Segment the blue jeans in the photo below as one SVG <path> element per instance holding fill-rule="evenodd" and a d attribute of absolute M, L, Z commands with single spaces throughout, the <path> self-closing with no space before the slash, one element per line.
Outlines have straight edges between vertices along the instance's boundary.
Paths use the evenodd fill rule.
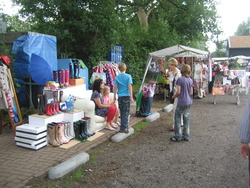
<path fill-rule="evenodd" d="M 126 129 L 128 129 L 128 118 L 130 114 L 130 98 L 129 96 L 125 96 L 123 97 L 119 97 L 118 100 L 119 107 L 120 111 L 120 115 L 121 123 L 120 130 L 122 131 Z"/>
<path fill-rule="evenodd" d="M 175 113 L 175 124 L 174 128 L 175 136 L 177 139 L 189 139 L 189 130 L 190 124 L 189 126 L 190 114 L 190 105 L 177 105 Z M 183 116 L 183 123 L 184 128 L 183 126 L 183 131 L 182 133 L 181 126 L 181 116 Z"/>

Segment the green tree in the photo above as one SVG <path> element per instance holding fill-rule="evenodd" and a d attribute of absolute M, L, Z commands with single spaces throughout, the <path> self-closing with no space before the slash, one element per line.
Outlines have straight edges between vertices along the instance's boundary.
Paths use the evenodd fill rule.
<path fill-rule="evenodd" d="M 206 49 L 207 32 L 214 33 L 217 27 L 216 22 L 217 17 L 214 0 L 174 0 L 132 0 L 74 0 L 68 1 L 48 0 L 12 0 L 23 7 L 20 12 L 23 16 L 28 17 L 30 22 L 32 31 L 57 36 L 58 55 L 63 54 L 64 57 L 75 57 L 83 59 L 90 69 L 99 61 L 108 59 L 108 55 L 111 45 L 120 45 L 124 47 L 124 61 L 128 66 L 128 70 L 135 79 L 136 82 L 141 80 L 144 71 L 148 54 L 150 52 L 178 44 L 189 45 L 202 49 Z"/>
<path fill-rule="evenodd" d="M 30 24 L 28 20 L 29 19 L 23 20 L 17 15 L 12 16 L 2 13 L 0 13 L 0 19 L 7 23 L 7 32 L 25 32 L 30 30 L 31 28 L 31 24 L 30 26 L 31 22 Z"/>
<path fill-rule="evenodd" d="M 237 30 L 234 35 L 237 36 L 243 36 L 250 35 L 250 18 L 249 16 L 246 22 L 244 21 L 241 23 L 239 25 L 237 29 Z"/>

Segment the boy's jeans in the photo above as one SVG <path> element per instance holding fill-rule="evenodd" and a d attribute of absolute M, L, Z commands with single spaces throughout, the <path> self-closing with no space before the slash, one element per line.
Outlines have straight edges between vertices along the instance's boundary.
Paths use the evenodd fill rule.
<path fill-rule="evenodd" d="M 120 111 L 120 115 L 121 123 L 120 130 L 123 131 L 126 129 L 128 129 L 128 118 L 130 114 L 130 98 L 129 96 L 125 96 L 123 97 L 119 97 L 118 100 L 119 107 Z"/>
<path fill-rule="evenodd" d="M 175 124 L 174 128 L 175 132 L 175 137 L 178 139 L 189 139 L 189 129 L 190 111 L 190 105 L 177 105 L 175 113 Z M 184 126 L 183 128 L 183 132 L 182 134 L 181 125 L 181 116 L 183 116 L 183 122 Z"/>

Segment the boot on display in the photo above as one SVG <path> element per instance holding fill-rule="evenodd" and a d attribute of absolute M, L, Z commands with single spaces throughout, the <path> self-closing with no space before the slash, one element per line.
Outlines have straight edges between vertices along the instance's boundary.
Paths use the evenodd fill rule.
<path fill-rule="evenodd" d="M 71 61 L 69 64 L 69 78 L 72 79 L 74 78 L 74 65 Z"/>
<path fill-rule="evenodd" d="M 59 137 L 59 127 L 57 123 L 53 122 L 52 124 L 55 128 L 55 139 L 61 146 L 63 144 L 63 140 Z"/>
<path fill-rule="evenodd" d="M 88 135 L 92 136 L 96 133 L 94 132 L 92 132 L 90 128 L 90 121 L 91 121 L 90 117 L 85 117 L 81 119 L 83 120 L 81 121 L 85 121 L 86 127 L 86 131 Z"/>
<path fill-rule="evenodd" d="M 66 144 L 71 140 L 67 138 L 65 136 L 65 129 L 64 131 L 65 128 L 64 123 L 56 123 L 58 124 L 58 128 L 59 138 L 63 143 L 64 144 Z"/>
<path fill-rule="evenodd" d="M 49 139 L 49 143 L 54 146 L 56 147 L 61 145 L 60 144 L 56 139 L 56 133 L 55 126 L 51 124 L 49 124 L 48 123 L 47 128 Z"/>
<path fill-rule="evenodd" d="M 71 127 L 70 122 L 63 122 L 64 124 L 65 129 L 64 127 L 65 137 L 69 139 L 73 139 L 74 137 L 70 135 L 70 125 Z"/>

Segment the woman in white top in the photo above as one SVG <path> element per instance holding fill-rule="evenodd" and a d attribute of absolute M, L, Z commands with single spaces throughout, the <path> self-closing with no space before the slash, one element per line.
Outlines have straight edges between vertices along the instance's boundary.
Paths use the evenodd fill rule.
<path fill-rule="evenodd" d="M 176 94 L 177 90 L 176 81 L 177 81 L 180 76 L 181 78 L 181 73 L 179 69 L 178 68 L 178 62 L 175 58 L 171 58 L 168 60 L 168 64 L 170 72 L 169 71 L 170 79 L 170 92 L 173 91 L 173 94 Z M 177 105 L 178 100 L 177 97 L 174 101 L 173 106 L 174 104 L 173 109 L 173 126 L 169 129 L 173 131 L 174 131 L 174 123 L 175 119 L 174 116 Z"/>

